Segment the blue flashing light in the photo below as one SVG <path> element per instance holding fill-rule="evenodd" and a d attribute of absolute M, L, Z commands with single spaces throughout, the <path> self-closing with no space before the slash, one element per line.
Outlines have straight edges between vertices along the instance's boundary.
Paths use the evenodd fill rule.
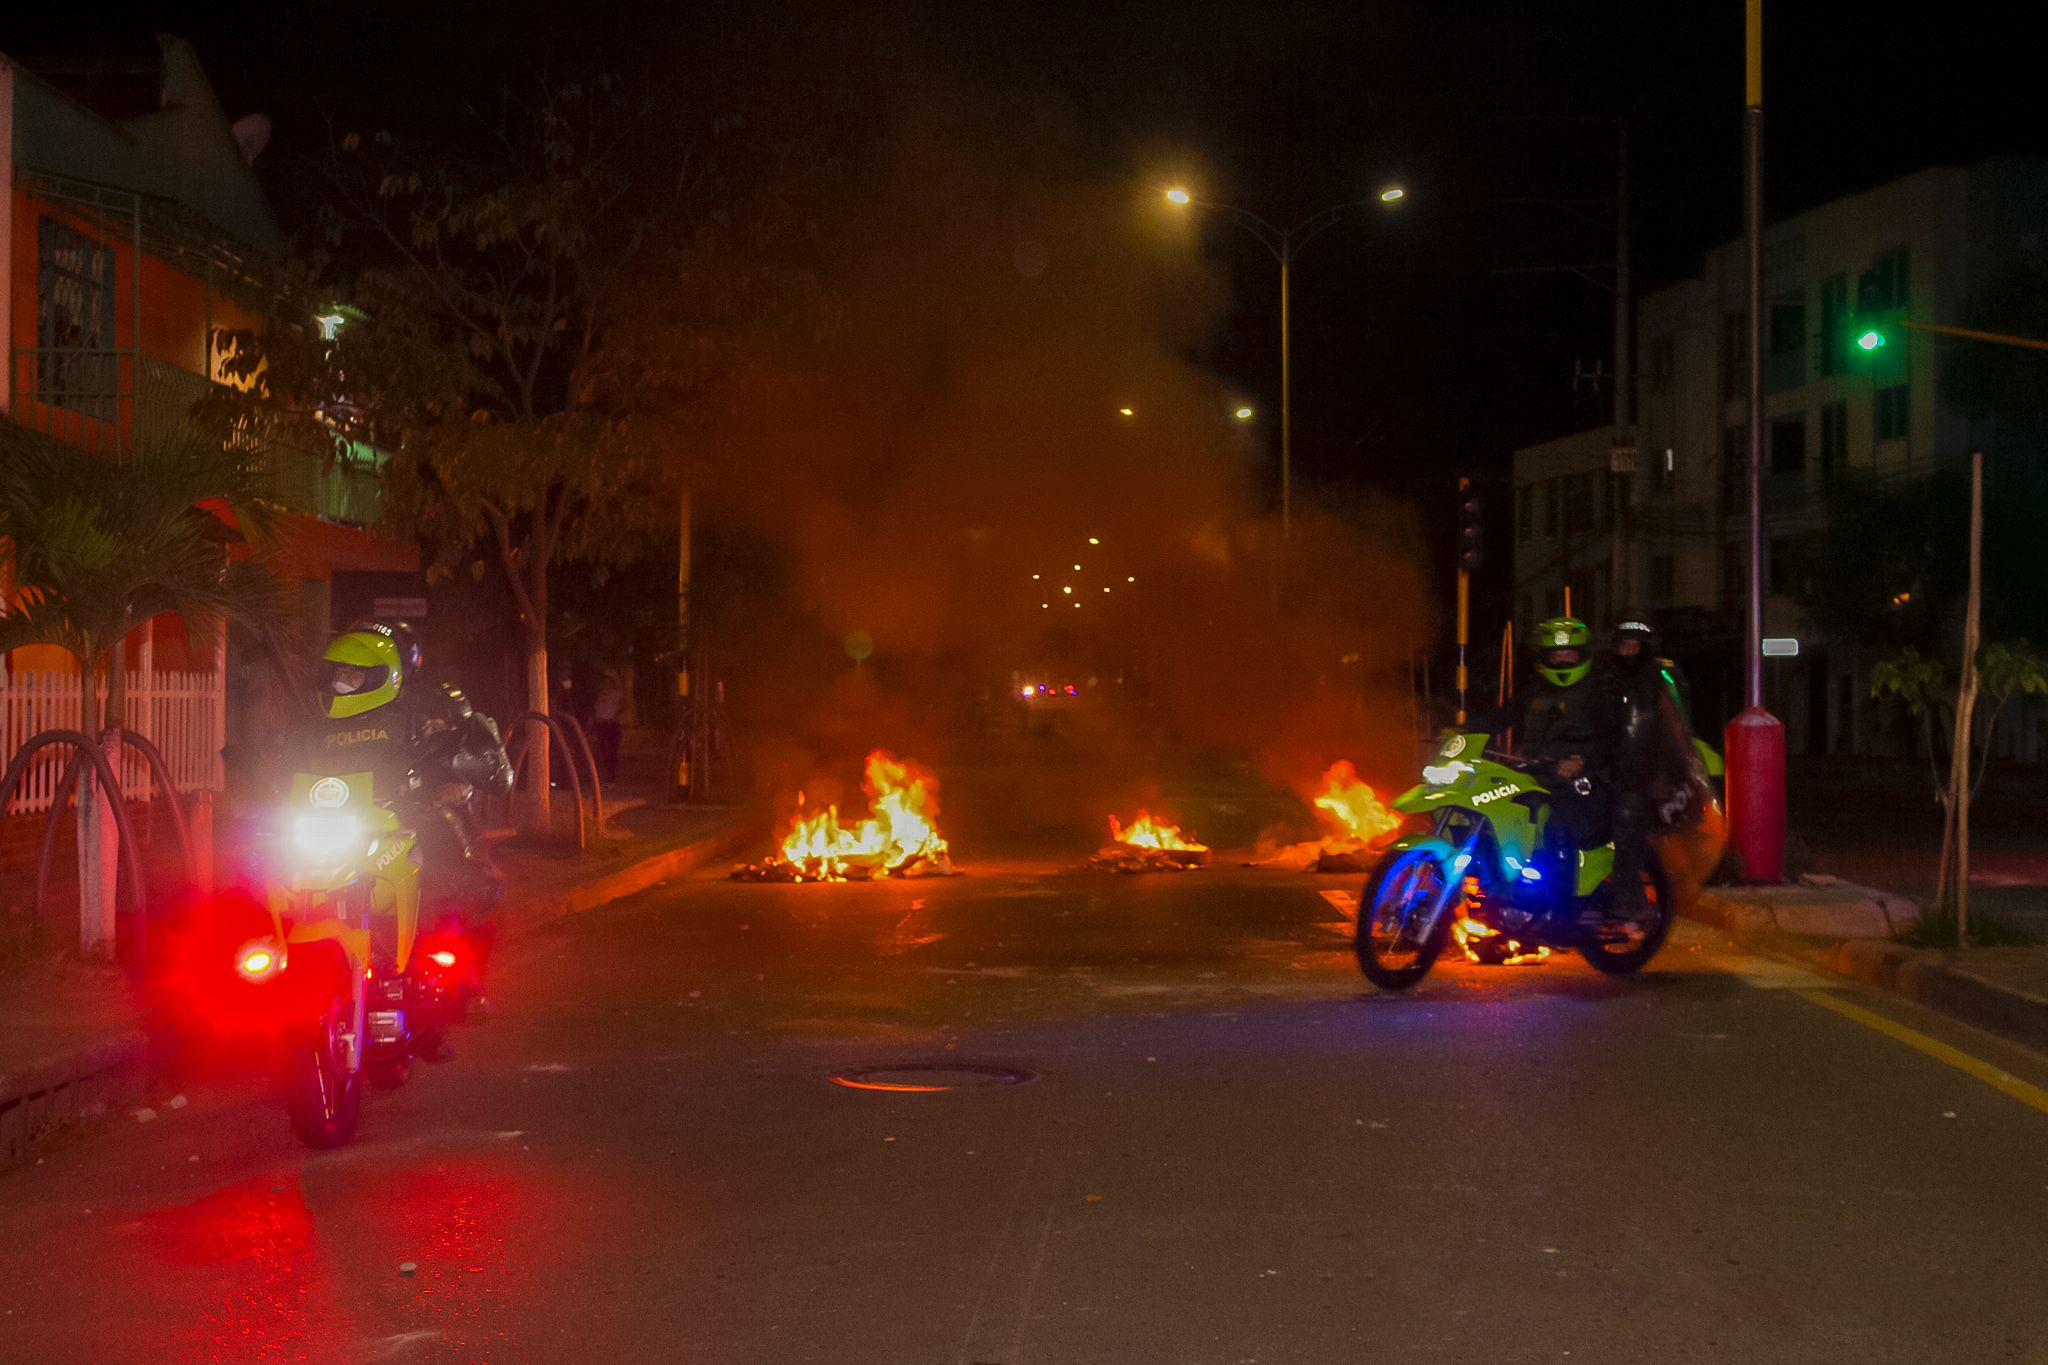
<path fill-rule="evenodd" d="M 1523 881 L 1536 882 L 1541 880 L 1541 874 L 1538 869 L 1532 866 L 1521 866 L 1518 873 Z"/>
<path fill-rule="evenodd" d="M 1468 853 L 1460 853 L 1454 859 L 1452 865 L 1453 873 L 1462 873 L 1472 860 L 1472 855 Z"/>

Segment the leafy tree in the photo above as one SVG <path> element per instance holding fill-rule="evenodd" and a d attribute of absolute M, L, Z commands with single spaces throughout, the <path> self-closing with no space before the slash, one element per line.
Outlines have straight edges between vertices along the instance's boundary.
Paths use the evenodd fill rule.
<path fill-rule="evenodd" d="M 237 337 L 238 367 L 257 391 L 332 435 L 367 435 L 398 452 L 386 471 L 385 506 L 391 528 L 425 541 L 438 577 L 483 558 L 495 565 L 508 590 L 525 659 L 525 709 L 548 710 L 554 569 L 574 563 L 596 584 L 638 562 L 677 521 L 691 442 L 712 389 L 789 299 L 800 312 L 817 296 L 791 250 L 808 228 L 778 198 L 814 182 L 820 156 L 791 154 L 764 164 L 742 194 L 730 173 L 746 123 L 726 116 L 692 127 L 608 76 L 577 82 L 540 82 L 465 129 L 469 146 L 413 147 L 386 133 L 340 133 L 321 162 L 323 242 L 287 268 L 286 297 L 299 318 L 279 318 L 265 338 Z M 535 747 L 527 826 L 549 826 L 546 746 Z M 320 332 L 305 324 L 331 298 L 349 300 Z"/>
<path fill-rule="evenodd" d="M 127 634 L 161 615 L 172 614 L 197 630 L 227 621 L 276 637 L 290 628 L 292 602 L 281 581 L 259 558 L 229 559 L 228 546 L 239 535 L 260 547 L 268 543 L 278 519 L 260 478 L 215 430 L 191 427 L 143 445 L 122 462 L 81 456 L 75 449 L 11 424 L 0 423 L 0 547 L 5 549 L 18 599 L 0 619 L 0 652 L 32 644 L 57 645 L 79 661 L 85 729 L 95 731 L 124 724 L 125 678 L 113 656 Z M 94 680 L 102 669 L 110 673 L 106 714 L 100 715 Z M 201 506 L 222 506 L 234 520 L 232 528 Z"/>

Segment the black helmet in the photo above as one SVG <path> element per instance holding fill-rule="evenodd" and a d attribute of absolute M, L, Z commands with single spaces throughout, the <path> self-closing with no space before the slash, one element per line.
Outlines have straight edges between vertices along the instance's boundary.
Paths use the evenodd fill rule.
<path fill-rule="evenodd" d="M 1640 652 L 1646 657 L 1654 657 L 1661 646 L 1661 637 L 1651 616 L 1644 611 L 1626 610 L 1618 614 L 1612 631 L 1614 647 L 1618 650 L 1625 640 L 1634 640 L 1640 642 Z"/>

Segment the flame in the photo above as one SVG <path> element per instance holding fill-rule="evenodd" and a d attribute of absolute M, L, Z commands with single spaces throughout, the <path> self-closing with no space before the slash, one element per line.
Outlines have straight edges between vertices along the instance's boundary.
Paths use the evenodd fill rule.
<path fill-rule="evenodd" d="M 1401 827 L 1403 817 L 1387 808 L 1349 760 L 1339 760 L 1324 772 L 1312 802 L 1326 831 L 1320 839 L 1287 845 L 1263 842 L 1252 860 L 1254 865 L 1305 869 L 1323 867 L 1325 860 L 1359 860 L 1378 842 Z"/>
<path fill-rule="evenodd" d="M 1479 900 L 1481 893 L 1477 879 L 1468 877 L 1462 886 L 1463 902 L 1459 917 L 1452 925 L 1452 936 L 1469 961 L 1510 966 L 1539 963 L 1549 959 L 1552 950 L 1541 944 L 1527 949 L 1517 940 L 1503 937 L 1499 929 L 1472 918 L 1470 908 Z"/>
<path fill-rule="evenodd" d="M 877 748 L 866 759 L 863 787 L 869 801 L 869 816 L 851 827 L 841 825 L 836 805 L 808 819 L 802 813 L 803 794 L 798 795 L 799 811 L 780 846 L 781 861 L 800 877 L 843 881 L 851 868 L 867 869 L 879 877 L 917 862 L 942 862 L 949 847 L 936 828 L 938 781 L 922 767 Z"/>
<path fill-rule="evenodd" d="M 1128 826 L 1121 825 L 1114 813 L 1108 818 L 1112 842 L 1139 848 L 1169 851 L 1208 852 L 1208 846 L 1188 839 L 1176 824 L 1156 819 L 1141 808 L 1136 819 Z"/>
<path fill-rule="evenodd" d="M 1330 823 L 1355 843 L 1368 844 L 1396 828 L 1401 822 L 1399 816 L 1385 807 L 1370 786 L 1361 780 L 1353 764 L 1347 760 L 1339 760 L 1324 773 L 1314 804 Z M 1326 838 L 1324 842 L 1326 847 L 1332 842 Z"/>

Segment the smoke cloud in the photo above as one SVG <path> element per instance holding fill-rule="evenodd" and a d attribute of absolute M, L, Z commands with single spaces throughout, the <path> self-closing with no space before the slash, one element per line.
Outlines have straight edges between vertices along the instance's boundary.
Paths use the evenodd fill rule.
<path fill-rule="evenodd" d="M 793 345 L 752 370 L 717 431 L 701 505 L 712 562 L 704 565 L 707 629 L 732 635 L 715 653 L 762 780 L 786 790 L 826 767 L 857 775 L 860 755 L 881 744 L 937 762 L 970 746 L 987 709 L 1005 703 L 1018 675 L 1086 685 L 1109 703 L 1083 713 L 1107 749 L 1176 739 L 1253 754 L 1269 777 L 1300 785 L 1338 756 L 1354 757 L 1379 781 L 1403 780 L 1412 754 L 1406 660 L 1426 640 L 1428 606 L 1409 513 L 1362 498 L 1320 506 L 1297 497 L 1294 539 L 1284 543 L 1269 506 L 1277 479 L 1277 423 L 1233 417 L 1242 397 L 1193 360 L 1227 318 L 1229 301 L 1188 217 L 1139 174 L 1108 178 L 1084 164 L 1073 127 L 1041 109 L 1004 109 L 924 84 L 899 96 L 860 173 L 865 206 L 826 238 L 824 271 L 839 321 L 822 342 Z M 872 657 L 851 659 L 853 636 L 873 640 Z"/>

